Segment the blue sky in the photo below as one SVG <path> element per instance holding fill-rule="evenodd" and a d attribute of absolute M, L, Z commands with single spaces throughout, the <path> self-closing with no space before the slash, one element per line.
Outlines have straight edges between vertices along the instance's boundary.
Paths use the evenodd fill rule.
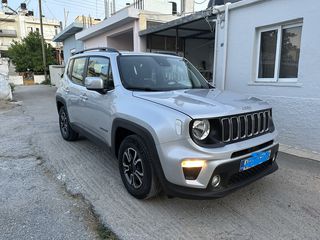
<path fill-rule="evenodd" d="M 48 18 L 52 19 L 56 19 L 64 23 L 64 8 L 68 12 L 67 25 L 73 22 L 76 17 L 80 15 L 84 15 L 102 19 L 104 18 L 104 0 L 88 0 L 84 1 L 70 0 L 42 0 L 43 10 L 43 15 Z M 25 1 L 29 10 L 34 10 L 35 16 L 39 16 L 38 4 L 38 0 L 8 0 L 8 3 L 11 8 L 16 9 L 20 6 L 20 3 Z M 116 8 L 119 9 L 125 6 L 125 2 L 132 2 L 132 0 L 116 0 Z M 206 6 L 208 1 L 200 0 L 195 0 L 195 2 L 205 2 L 201 4 L 195 4 L 195 9 L 198 10 L 202 9 Z"/>

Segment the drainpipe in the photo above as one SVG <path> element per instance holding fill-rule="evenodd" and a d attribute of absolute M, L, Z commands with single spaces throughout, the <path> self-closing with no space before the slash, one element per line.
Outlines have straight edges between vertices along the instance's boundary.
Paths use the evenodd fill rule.
<path fill-rule="evenodd" d="M 223 69 L 222 86 L 222 90 L 225 90 L 226 75 L 227 67 L 227 63 L 228 45 L 228 37 L 229 19 L 229 7 L 231 3 L 229 1 L 225 6 L 225 24 L 224 41 L 224 56 Z"/>
<path fill-rule="evenodd" d="M 216 85 L 216 73 L 217 61 L 217 57 L 218 41 L 218 21 L 216 20 L 211 21 L 214 23 L 215 36 L 214 40 L 215 38 L 214 46 L 213 67 L 213 76 L 212 83 L 215 87 Z"/>

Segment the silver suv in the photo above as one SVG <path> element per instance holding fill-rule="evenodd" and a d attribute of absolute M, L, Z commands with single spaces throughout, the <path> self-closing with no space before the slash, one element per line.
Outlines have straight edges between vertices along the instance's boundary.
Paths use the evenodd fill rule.
<path fill-rule="evenodd" d="M 246 97 L 226 91 L 222 92 L 210 85 L 193 65 L 185 59 L 177 56 L 147 53 L 125 53 L 109 48 L 98 48 L 79 52 L 69 59 L 61 85 L 57 91 L 56 98 L 62 137 L 68 141 L 75 141 L 80 134 L 100 143 L 112 151 L 119 163 L 119 169 L 122 180 L 128 192 L 137 198 L 143 199 L 155 196 L 161 191 L 170 196 L 197 198 L 221 197 L 235 190 L 277 170 L 276 158 L 278 150 L 277 134 L 272 119 L 271 107 L 265 102 L 253 97 Z"/>

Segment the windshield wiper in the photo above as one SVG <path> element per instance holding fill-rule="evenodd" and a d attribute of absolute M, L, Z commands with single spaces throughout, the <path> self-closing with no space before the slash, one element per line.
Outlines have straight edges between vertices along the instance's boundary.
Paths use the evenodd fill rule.
<path fill-rule="evenodd" d="M 145 88 L 135 87 L 130 87 L 126 89 L 129 89 L 127 90 L 136 91 L 144 91 L 148 92 L 159 91 L 159 90 L 146 87 Z"/>

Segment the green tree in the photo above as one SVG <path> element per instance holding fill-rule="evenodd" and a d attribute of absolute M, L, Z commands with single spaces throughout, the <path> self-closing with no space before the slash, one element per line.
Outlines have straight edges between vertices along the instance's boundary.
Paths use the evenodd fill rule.
<path fill-rule="evenodd" d="M 28 70 L 37 73 L 44 72 L 41 43 L 41 35 L 37 32 L 30 32 L 29 35 L 20 41 L 14 41 L 11 45 L 8 50 L 8 56 L 16 66 L 16 72 L 24 72 Z M 47 70 L 49 65 L 56 64 L 55 60 L 53 56 L 53 47 L 49 44 L 45 43 L 45 48 L 47 64 Z"/>

